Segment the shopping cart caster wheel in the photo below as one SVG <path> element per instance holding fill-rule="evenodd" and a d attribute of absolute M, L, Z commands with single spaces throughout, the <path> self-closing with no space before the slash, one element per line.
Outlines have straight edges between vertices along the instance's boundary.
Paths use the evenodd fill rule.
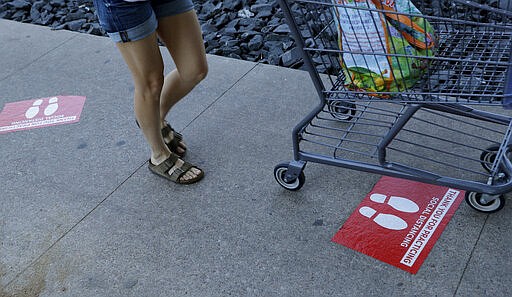
<path fill-rule="evenodd" d="M 487 172 L 491 172 L 493 163 L 494 163 L 498 150 L 499 152 L 500 145 L 490 145 L 486 150 L 481 153 L 480 158 L 481 164 L 482 166 Z M 512 150 L 512 147 L 509 146 L 507 152 L 507 157 L 510 157 L 509 154 Z"/>
<path fill-rule="evenodd" d="M 490 172 L 492 168 L 492 164 L 494 163 L 496 156 L 500 146 L 498 145 L 493 145 L 489 147 L 486 150 L 481 153 L 480 158 L 482 167 L 488 172 Z"/>
<path fill-rule="evenodd" d="M 328 109 L 332 117 L 342 121 L 350 121 L 354 116 L 356 112 L 356 106 L 355 104 L 342 101 L 337 101 L 333 100 L 328 102 Z"/>
<path fill-rule="evenodd" d="M 504 195 L 500 195 L 494 200 L 487 203 L 481 201 L 483 193 L 471 192 L 466 192 L 465 199 L 469 206 L 478 211 L 485 213 L 493 213 L 498 211 L 504 207 L 505 203 L 505 199 Z"/>
<path fill-rule="evenodd" d="M 303 172 L 301 171 L 298 177 L 293 180 L 288 180 L 285 178 L 288 170 L 288 164 L 284 163 L 277 165 L 274 169 L 274 176 L 277 182 L 283 187 L 288 190 L 292 191 L 296 191 L 298 190 L 304 185 L 305 181 L 305 176 Z"/>

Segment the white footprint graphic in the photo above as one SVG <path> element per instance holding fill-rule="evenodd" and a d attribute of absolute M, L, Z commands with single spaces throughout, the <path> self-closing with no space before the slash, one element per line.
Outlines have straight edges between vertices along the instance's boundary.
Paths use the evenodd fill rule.
<path fill-rule="evenodd" d="M 380 213 L 372 220 L 380 226 L 387 229 L 394 230 L 401 230 L 406 229 L 408 225 L 404 220 L 397 216 L 390 214 L 386 214 Z M 364 206 L 359 209 L 359 213 L 368 218 L 372 218 L 376 212 L 373 208 Z"/>
<path fill-rule="evenodd" d="M 389 200 L 386 203 L 395 209 L 402 212 L 413 213 L 417 212 L 419 210 L 419 206 L 414 202 L 409 199 L 401 197 L 395 196 L 390 196 Z M 388 196 L 387 195 L 379 194 L 375 193 L 370 196 L 370 200 L 374 202 L 381 203 L 385 203 L 386 200 Z"/>
<path fill-rule="evenodd" d="M 25 116 L 27 119 L 31 119 L 35 117 L 39 112 L 40 110 L 39 106 L 41 105 L 43 101 L 42 99 L 39 99 L 35 101 L 34 102 L 30 108 L 25 112 Z"/>
<path fill-rule="evenodd" d="M 47 116 L 49 116 L 53 114 L 57 111 L 58 107 L 59 107 L 57 102 L 58 100 L 58 98 L 57 97 L 53 97 L 49 99 L 49 105 L 45 108 L 44 113 Z"/>

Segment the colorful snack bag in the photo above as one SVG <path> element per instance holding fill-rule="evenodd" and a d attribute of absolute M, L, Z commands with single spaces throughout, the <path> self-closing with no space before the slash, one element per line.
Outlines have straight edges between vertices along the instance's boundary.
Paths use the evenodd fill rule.
<path fill-rule="evenodd" d="M 379 94 L 379 92 L 396 92 L 405 91 L 413 85 L 422 74 L 428 60 L 421 57 L 432 56 L 435 43 L 433 29 L 429 22 L 422 17 L 420 11 L 408 0 L 346 0 L 332 0 L 341 6 L 335 6 L 335 18 L 338 30 L 338 37 L 339 47 L 342 52 L 341 58 L 345 77 L 345 84 L 348 89 L 368 91 L 374 96 L 388 97 L 388 94 Z"/>

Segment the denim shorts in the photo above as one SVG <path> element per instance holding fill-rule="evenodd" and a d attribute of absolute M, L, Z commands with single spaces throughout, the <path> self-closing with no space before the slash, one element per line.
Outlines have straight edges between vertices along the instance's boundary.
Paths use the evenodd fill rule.
<path fill-rule="evenodd" d="M 133 2 L 129 2 L 122 0 L 94 0 L 94 4 L 99 22 L 102 27 L 113 41 L 118 42 L 128 42 L 142 39 L 152 34 L 156 29 L 158 25 L 157 19 L 186 12 L 193 9 L 194 5 L 191 0 L 153 0 Z"/>

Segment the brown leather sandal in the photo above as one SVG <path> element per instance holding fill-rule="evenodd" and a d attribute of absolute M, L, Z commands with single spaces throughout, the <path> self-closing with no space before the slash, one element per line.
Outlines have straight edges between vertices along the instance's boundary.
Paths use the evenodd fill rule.
<path fill-rule="evenodd" d="M 182 134 L 176 131 L 172 128 L 168 122 L 165 122 L 165 126 L 161 131 L 163 137 L 165 138 L 172 134 L 173 136 L 170 142 L 166 142 L 166 144 L 171 151 L 172 152 L 176 154 L 180 157 L 182 158 L 186 155 L 186 151 L 187 149 L 185 146 L 181 145 L 183 138 Z M 178 149 L 181 149 L 181 152 L 178 151 Z"/>
<path fill-rule="evenodd" d="M 177 161 L 180 160 L 179 156 L 172 152 L 168 159 L 158 165 L 151 164 L 151 160 L 149 160 L 149 168 L 151 172 L 161 177 L 174 182 L 178 184 L 191 184 L 196 182 L 200 180 L 204 177 L 204 172 L 199 168 L 187 162 L 182 160 L 183 164 L 180 166 L 176 166 Z M 200 169 L 200 173 L 195 177 L 190 179 L 184 180 L 180 179 L 192 168 Z"/>

